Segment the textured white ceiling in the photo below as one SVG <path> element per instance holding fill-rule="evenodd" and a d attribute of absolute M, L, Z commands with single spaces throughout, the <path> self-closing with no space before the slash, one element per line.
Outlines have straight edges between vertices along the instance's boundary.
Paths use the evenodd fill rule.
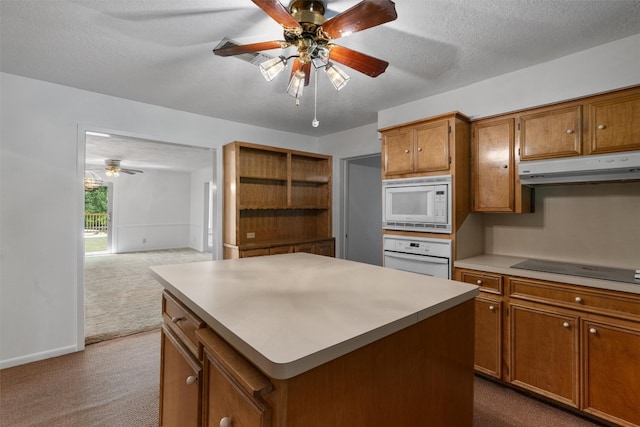
<path fill-rule="evenodd" d="M 339 44 L 391 62 L 387 72 L 374 79 L 347 68 L 352 78 L 348 86 L 338 93 L 332 88 L 324 75 L 319 78 L 318 116 L 320 127 L 312 128 L 313 108 L 312 85 L 307 88 L 299 108 L 285 92 L 288 73 L 283 73 L 271 82 L 266 82 L 256 66 L 236 58 L 215 56 L 211 51 L 225 37 L 244 43 L 282 39 L 282 28 L 249 0 L 1 0 L 1 6 L 0 70 L 7 72 L 96 92 L 253 125 L 315 136 L 320 136 L 375 122 L 378 111 L 566 55 L 628 36 L 640 33 L 640 0 L 396 0 L 398 20 L 338 40 Z M 329 0 L 328 7 L 337 13 L 355 4 L 357 0 Z M 272 56 L 279 51 L 266 51 Z"/>

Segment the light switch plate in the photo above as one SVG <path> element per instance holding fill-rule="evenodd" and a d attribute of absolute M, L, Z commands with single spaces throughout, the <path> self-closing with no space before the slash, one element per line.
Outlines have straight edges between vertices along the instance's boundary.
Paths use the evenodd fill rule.
<path fill-rule="evenodd" d="M 255 238 L 255 232 L 248 232 L 247 235 L 247 239 L 251 239 Z"/>

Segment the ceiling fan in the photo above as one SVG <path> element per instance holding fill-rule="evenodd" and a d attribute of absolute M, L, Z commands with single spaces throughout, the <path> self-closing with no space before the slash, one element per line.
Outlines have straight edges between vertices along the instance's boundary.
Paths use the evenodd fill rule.
<path fill-rule="evenodd" d="M 120 165 L 122 160 L 109 159 L 105 159 L 105 174 L 110 177 L 117 177 L 121 173 L 130 174 L 128 175 L 133 175 L 137 173 L 145 173 L 141 170 L 132 169 L 126 168 L 122 168 Z"/>
<path fill-rule="evenodd" d="M 308 86 L 311 67 L 323 68 L 336 89 L 340 90 L 348 80 L 348 76 L 331 62 L 336 62 L 372 77 L 376 77 L 385 72 L 388 62 L 333 43 L 338 38 L 395 20 L 397 16 L 394 2 L 389 0 L 364 0 L 343 12 L 328 19 L 325 18 L 326 0 L 292 0 L 287 10 L 278 0 L 251 0 L 284 28 L 284 40 L 262 42 L 243 45 L 223 46 L 212 50 L 218 56 L 231 56 L 273 49 L 293 47 L 297 48 L 297 54 L 287 58 L 280 56 L 260 64 L 261 71 L 267 80 L 271 80 L 285 67 L 288 60 L 294 57 L 288 92 L 297 99 L 301 94 L 303 85 Z"/>

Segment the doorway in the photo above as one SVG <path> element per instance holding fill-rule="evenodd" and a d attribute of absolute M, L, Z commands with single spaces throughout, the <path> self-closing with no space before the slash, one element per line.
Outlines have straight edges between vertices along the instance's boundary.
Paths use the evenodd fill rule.
<path fill-rule="evenodd" d="M 344 259 L 382 266 L 382 233 L 381 229 L 382 219 L 381 194 L 382 188 L 381 171 L 381 154 L 372 155 L 346 159 L 344 168 L 345 176 L 344 204 L 345 208 L 344 230 L 345 234 Z"/>
<path fill-rule="evenodd" d="M 84 235 L 84 241 L 85 255 L 101 255 L 111 253 L 113 240 L 112 223 L 111 219 L 113 203 L 113 187 L 112 183 L 97 185 L 85 185 Z"/>

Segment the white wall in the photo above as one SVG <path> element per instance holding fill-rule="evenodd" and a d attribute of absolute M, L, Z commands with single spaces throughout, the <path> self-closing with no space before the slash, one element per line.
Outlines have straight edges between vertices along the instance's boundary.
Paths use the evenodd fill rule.
<path fill-rule="evenodd" d="M 0 73 L 0 138 L 0 368 L 11 366 L 75 351 L 84 347 L 83 314 L 83 259 L 81 255 L 82 233 L 84 149 L 84 131 L 89 129 L 166 142 L 219 149 L 226 142 L 240 140 L 309 151 L 317 151 L 316 138 L 255 127 L 107 96 L 8 74 Z M 221 156 L 217 160 L 217 180 L 221 182 Z M 221 230 L 221 214 L 216 227 Z M 222 205 L 219 191 L 218 206 Z"/>

